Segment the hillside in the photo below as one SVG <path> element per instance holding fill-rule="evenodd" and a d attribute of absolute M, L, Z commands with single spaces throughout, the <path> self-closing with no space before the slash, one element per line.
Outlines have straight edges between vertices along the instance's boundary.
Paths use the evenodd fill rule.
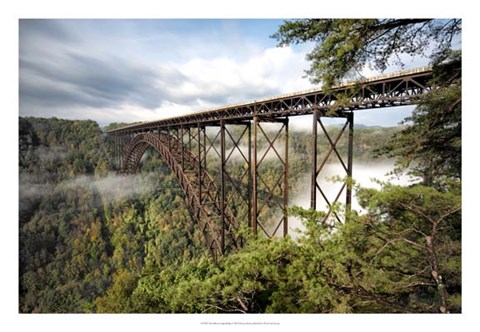
<path fill-rule="evenodd" d="M 417 290 L 410 288 L 411 298 L 387 286 L 365 286 L 369 292 L 386 292 L 391 302 L 403 298 L 404 309 L 383 306 L 372 299 L 366 301 L 355 294 L 357 282 L 341 272 L 330 270 L 337 264 L 348 266 L 347 250 L 356 250 L 373 259 L 374 253 L 355 247 L 359 236 L 367 231 L 354 222 L 345 232 L 345 239 L 337 243 L 329 241 L 319 245 L 319 225 L 309 225 L 305 237 L 295 242 L 290 239 L 271 241 L 266 239 L 250 240 L 245 248 L 221 261 L 218 265 L 213 263 L 202 247 L 202 235 L 193 222 L 176 179 L 156 153 L 148 153 L 142 163 L 141 172 L 135 176 L 122 177 L 115 174 L 107 140 L 98 124 L 92 121 L 72 121 L 56 119 L 19 118 L 19 175 L 20 213 L 19 218 L 20 312 L 343 312 L 428 311 L 435 296 L 434 287 Z M 310 136 L 305 133 L 292 131 L 290 139 L 291 185 L 293 195 L 302 190 L 300 180 L 308 170 Z M 379 142 L 385 142 L 399 128 L 359 128 L 355 133 L 355 160 L 371 162 Z M 386 285 L 394 279 L 400 284 L 407 283 L 399 273 L 378 276 L 379 285 Z M 459 255 L 453 249 L 446 268 L 454 279 L 460 277 L 454 273 Z M 311 224 L 316 216 L 295 212 Z M 459 295 L 453 299 L 452 310 L 459 310 Z M 388 260 L 392 252 L 387 251 L 377 257 Z M 416 269 L 415 264 L 407 261 L 398 265 L 403 269 L 409 264 Z M 455 281 L 448 290 L 454 292 L 460 281 Z M 364 276 L 374 272 L 362 265 Z M 327 148 L 326 142 L 318 144 L 322 151 Z M 339 142 L 339 154 L 347 153 Z M 371 246 L 383 246 L 376 239 Z M 452 235 L 448 241 L 460 241 Z M 408 252 L 417 258 L 419 252 Z M 363 198 L 374 194 L 367 192 Z"/>

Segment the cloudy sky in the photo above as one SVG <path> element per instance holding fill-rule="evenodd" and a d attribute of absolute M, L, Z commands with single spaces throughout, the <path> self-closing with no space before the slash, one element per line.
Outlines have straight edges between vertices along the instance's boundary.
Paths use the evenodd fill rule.
<path fill-rule="evenodd" d="M 93 119 L 103 125 L 113 122 L 148 121 L 260 98 L 307 89 L 313 87 L 303 72 L 309 65 L 305 58 L 306 53 L 314 46 L 310 44 L 278 48 L 275 40 L 270 37 L 283 21 L 275 19 L 215 20 L 208 19 L 112 20 L 44 20 L 22 19 L 19 24 L 19 46 L 20 116 L 55 117 L 71 119 Z M 355 122 L 371 125 L 395 125 L 410 112 L 412 108 L 399 108 L 386 112 L 365 112 L 358 116 Z M 407 68 L 426 64 L 419 60 L 407 64 Z M 379 74 L 367 70 L 366 75 Z"/>

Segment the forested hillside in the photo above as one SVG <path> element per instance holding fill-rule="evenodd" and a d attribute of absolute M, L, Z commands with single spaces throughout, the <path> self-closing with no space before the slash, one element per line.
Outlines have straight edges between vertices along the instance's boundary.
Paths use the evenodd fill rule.
<path fill-rule="evenodd" d="M 95 299 L 104 294 L 114 281 L 137 276 L 141 271 L 178 262 L 198 254 L 198 241 L 180 189 L 172 176 L 152 153 L 152 160 L 146 162 L 142 176 L 134 177 L 117 177 L 112 170 L 105 137 L 97 124 L 91 121 L 71 121 L 52 119 L 20 118 L 20 179 L 20 312 L 89 312 L 96 311 Z"/>
<path fill-rule="evenodd" d="M 306 233 L 295 241 L 289 238 L 275 240 L 249 238 L 245 248 L 214 263 L 202 247 L 203 238 L 190 217 L 182 192 L 173 175 L 155 152 L 147 153 L 138 176 L 116 176 L 106 137 L 96 122 L 30 118 L 19 118 L 20 212 L 19 221 L 20 251 L 20 312 L 338 312 L 437 312 L 440 305 L 439 288 L 432 277 L 429 240 L 435 244 L 436 265 L 448 294 L 448 311 L 460 311 L 460 221 L 457 207 L 460 197 L 458 189 L 445 191 L 419 185 L 409 188 L 387 186 L 381 191 L 361 189 L 359 193 L 362 205 L 370 212 L 362 216 L 352 215 L 351 221 L 334 232 L 320 223 L 322 213 L 293 208 L 291 212 L 306 220 Z M 376 142 L 386 142 L 399 128 L 362 128 L 355 131 L 355 160 L 371 161 Z M 291 188 L 298 188 L 301 173 L 309 171 L 307 160 L 310 135 L 293 131 L 290 138 L 292 179 Z M 430 225 L 437 223 L 440 230 L 432 236 Z"/>

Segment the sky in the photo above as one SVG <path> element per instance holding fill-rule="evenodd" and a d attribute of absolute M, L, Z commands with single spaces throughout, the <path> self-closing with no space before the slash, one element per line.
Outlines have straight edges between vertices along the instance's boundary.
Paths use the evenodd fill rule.
<path fill-rule="evenodd" d="M 314 47 L 312 43 L 283 47 L 276 47 L 276 40 L 270 37 L 282 23 L 282 19 L 73 19 L 66 20 L 51 19 L 21 19 L 19 25 L 19 116 L 52 117 L 71 119 L 92 119 L 103 125 L 113 122 L 151 121 L 251 100 L 309 89 L 315 87 L 304 74 L 309 65 L 304 56 Z M 356 123 L 368 125 L 394 126 L 412 111 L 412 106 L 392 110 L 363 112 L 356 117 Z M 406 62 L 406 69 L 427 65 L 425 58 Z M 292 125 L 310 127 L 310 120 L 298 119 Z M 366 77 L 381 74 L 365 68 Z"/>

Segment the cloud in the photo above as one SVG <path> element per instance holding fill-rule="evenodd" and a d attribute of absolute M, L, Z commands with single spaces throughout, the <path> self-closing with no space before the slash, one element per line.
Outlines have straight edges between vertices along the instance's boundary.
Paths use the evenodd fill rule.
<path fill-rule="evenodd" d="M 269 20 L 31 20 L 20 20 L 19 88 L 20 116 L 55 117 L 71 119 L 93 119 L 103 125 L 113 122 L 151 121 L 287 93 L 308 89 L 313 87 L 304 76 L 304 71 L 310 66 L 304 57 L 315 45 L 309 44 L 277 48 L 268 37 L 277 22 Z M 364 111 L 356 117 L 356 122 L 371 125 L 395 125 L 411 112 L 411 108 L 407 111 L 377 113 Z M 426 60 L 422 58 L 413 59 L 400 55 L 409 68 L 424 65 Z M 369 77 L 381 74 L 365 66 L 362 74 Z M 299 118 L 300 127 L 311 127 L 310 122 Z M 395 65 L 389 71 L 400 70 Z"/>
<path fill-rule="evenodd" d="M 21 209 L 29 207 L 32 202 L 53 194 L 62 194 L 67 190 L 96 190 L 101 193 L 104 200 L 113 201 L 118 201 L 137 196 L 147 194 L 153 191 L 154 187 L 151 181 L 145 180 L 149 178 L 152 174 L 138 175 L 117 175 L 111 174 L 105 177 L 99 178 L 87 175 L 80 175 L 73 179 L 56 184 L 52 183 L 42 183 L 47 175 L 37 176 L 22 173 L 20 175 L 19 188 L 19 193 Z"/>
<path fill-rule="evenodd" d="M 225 104 L 251 100 L 268 96 L 284 93 L 311 87 L 310 83 L 305 79 L 301 79 L 301 75 L 306 67 L 303 53 L 296 53 L 289 47 L 283 48 L 268 48 L 260 53 L 256 53 L 244 61 L 237 61 L 228 57 L 220 57 L 209 60 L 201 59 L 194 59 L 180 66 L 180 71 L 189 79 L 177 90 L 176 97 L 194 95 L 204 100 L 220 104 Z"/>
<path fill-rule="evenodd" d="M 103 199 L 111 201 L 120 201 L 129 198 L 150 193 L 154 190 L 154 185 L 150 182 L 144 179 L 148 179 L 151 174 L 147 174 L 143 177 L 137 174 L 133 175 L 114 175 L 113 174 L 100 178 L 96 178 L 92 176 L 83 175 L 79 176 L 74 179 L 61 184 L 57 187 L 64 188 L 68 188 L 76 190 L 79 188 L 87 187 L 93 190 L 98 190 L 102 195 Z"/>
<path fill-rule="evenodd" d="M 419 181 L 413 177 L 413 179 L 406 175 L 394 176 L 391 173 L 395 166 L 393 160 L 386 160 L 378 162 L 362 162 L 354 160 L 353 165 L 353 178 L 356 184 L 363 188 L 371 188 L 380 190 L 381 186 L 378 181 L 388 182 L 394 185 L 403 186 L 407 186 Z M 342 166 L 337 162 L 327 163 L 319 174 L 317 180 L 319 185 L 322 189 L 330 202 L 333 202 L 339 191 L 341 184 L 332 182 L 331 178 L 335 176 L 345 177 L 345 172 Z M 311 174 L 301 174 L 297 186 L 300 190 L 292 190 L 290 193 L 290 205 L 296 205 L 308 209 L 311 203 L 311 194 L 310 190 L 302 190 L 302 188 L 310 188 L 311 184 Z M 293 238 L 297 238 L 306 229 L 301 220 L 295 216 L 289 216 L 289 233 Z M 317 188 L 317 210 L 328 211 L 328 205 Z M 352 191 L 352 209 L 362 213 L 367 212 L 359 206 L 356 189 Z M 340 204 L 345 204 L 346 194 L 345 189 L 339 199 Z"/>
<path fill-rule="evenodd" d="M 21 102 L 25 101 L 32 104 L 64 107 L 81 105 L 100 108 L 117 106 L 127 101 L 147 108 L 154 108 L 161 104 L 163 97 L 162 90 L 157 88 L 157 81 L 168 81 L 175 82 L 182 75 L 166 69 L 158 70 L 142 65 L 135 64 L 118 57 L 96 57 L 78 53 L 67 53 L 58 56 L 53 60 L 46 58 L 39 58 L 33 59 L 25 57 L 20 57 L 20 90 Z"/>
<path fill-rule="evenodd" d="M 84 21 L 20 20 L 20 115 L 53 116 L 68 118 L 91 118 L 105 124 L 111 121 L 124 121 L 153 120 L 167 116 L 175 116 L 189 112 L 241 102 L 306 88 L 310 86 L 307 80 L 300 78 L 306 66 L 303 51 L 295 51 L 291 48 L 265 48 L 247 41 L 240 45 L 242 56 L 238 56 L 230 49 L 232 42 L 222 47 L 218 39 L 204 39 L 202 49 L 212 48 L 207 52 L 200 52 L 205 57 L 193 56 L 190 45 L 174 44 L 169 34 L 170 46 L 177 49 L 163 50 L 167 54 L 183 53 L 190 54 L 189 58 L 181 57 L 177 60 L 162 61 L 162 45 L 152 46 L 151 26 L 146 40 L 139 38 L 141 30 L 127 33 L 123 32 L 119 23 L 115 31 L 115 22 L 108 21 L 107 35 L 98 30 L 96 35 L 92 33 L 93 28 Z M 149 54 L 142 58 L 141 49 L 149 49 Z M 163 29 L 156 39 L 168 35 Z M 131 45 L 138 45 L 139 52 L 132 50 Z M 151 55 L 158 54 L 158 61 Z M 208 58 L 207 53 L 217 55 Z M 194 40 L 191 35 L 186 40 Z"/>
<path fill-rule="evenodd" d="M 31 48 L 29 47 L 42 48 L 44 42 L 65 44 L 66 43 L 74 43 L 79 41 L 78 37 L 66 26 L 60 20 L 40 19 L 20 19 L 19 29 L 20 51 L 24 47 Z"/>

